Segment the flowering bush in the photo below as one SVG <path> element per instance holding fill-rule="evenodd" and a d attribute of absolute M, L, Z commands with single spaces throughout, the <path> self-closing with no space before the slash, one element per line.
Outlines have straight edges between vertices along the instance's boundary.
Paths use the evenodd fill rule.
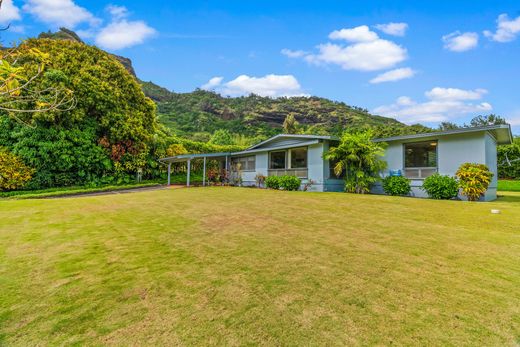
<path fill-rule="evenodd" d="M 21 188 L 29 181 L 31 180 L 34 170 L 25 165 L 20 158 L 19 158 L 5 149 L 0 147 L 0 190 L 13 190 Z"/>
<path fill-rule="evenodd" d="M 466 163 L 461 165 L 455 175 L 459 178 L 459 186 L 462 190 L 461 193 L 467 197 L 469 201 L 477 201 L 486 191 L 491 181 L 493 174 L 486 165 L 474 163 Z"/>

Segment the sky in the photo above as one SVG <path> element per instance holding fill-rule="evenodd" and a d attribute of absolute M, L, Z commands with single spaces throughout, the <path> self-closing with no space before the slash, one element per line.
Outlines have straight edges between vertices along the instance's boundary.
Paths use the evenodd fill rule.
<path fill-rule="evenodd" d="M 353 1 L 231 0 L 193 1 L 4 0 L 0 13 L 0 25 L 10 24 L 9 30 L 1 34 L 5 45 L 63 26 L 76 31 L 86 42 L 131 59 L 139 79 L 156 83 L 176 92 L 188 92 L 198 88 L 213 90 L 224 95 L 235 96 L 253 93 L 270 97 L 312 95 L 323 97 L 368 109 L 372 113 L 395 118 L 407 124 L 419 123 L 434 127 L 444 120 L 463 125 L 476 115 L 493 113 L 504 117 L 512 124 L 514 133 L 520 134 L 520 1 L 425 1 Z"/>

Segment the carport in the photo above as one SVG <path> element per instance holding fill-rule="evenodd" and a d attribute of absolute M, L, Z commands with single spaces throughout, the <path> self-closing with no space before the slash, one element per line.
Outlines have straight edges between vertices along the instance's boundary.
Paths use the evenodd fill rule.
<path fill-rule="evenodd" d="M 159 159 L 160 162 L 168 165 L 168 187 L 171 183 L 171 174 L 172 164 L 177 163 L 187 163 L 186 186 L 190 186 L 190 180 L 191 166 L 192 160 L 203 160 L 203 186 L 207 185 L 206 184 L 206 170 L 207 160 L 215 160 L 219 161 L 224 169 L 229 173 L 230 159 L 231 152 L 224 152 L 220 153 L 212 153 L 190 154 L 185 154 L 164 158 Z"/>

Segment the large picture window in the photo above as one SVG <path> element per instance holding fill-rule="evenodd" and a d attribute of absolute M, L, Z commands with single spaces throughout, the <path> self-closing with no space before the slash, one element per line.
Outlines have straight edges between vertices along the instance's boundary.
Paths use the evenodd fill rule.
<path fill-rule="evenodd" d="M 404 156 L 405 168 L 404 166 L 405 175 L 409 178 L 425 178 L 437 172 L 437 141 L 428 141 L 426 142 L 409 143 L 404 145 Z"/>
<path fill-rule="evenodd" d="M 299 168 L 307 168 L 307 148 L 295 148 L 297 149 L 292 149 L 290 150 L 291 164 L 290 168 L 294 169 Z"/>
<path fill-rule="evenodd" d="M 286 167 L 286 151 L 277 151 L 275 152 L 271 152 L 270 155 L 270 169 L 285 169 Z"/>
<path fill-rule="evenodd" d="M 254 156 L 249 156 L 247 157 L 233 158 L 233 163 L 235 166 L 237 170 L 246 171 L 255 171 L 256 167 L 256 157 Z"/>

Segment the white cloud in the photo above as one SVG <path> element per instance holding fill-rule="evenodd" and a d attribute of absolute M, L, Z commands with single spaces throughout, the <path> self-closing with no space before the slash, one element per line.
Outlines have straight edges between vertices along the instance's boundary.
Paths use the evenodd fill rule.
<path fill-rule="evenodd" d="M 12 1 L 13 0 L 4 0 L 0 9 L 0 23 L 3 24 L 7 24 L 13 21 L 20 20 L 21 18 L 20 12 L 19 8 L 14 5 Z"/>
<path fill-rule="evenodd" d="M 403 22 L 397 23 L 391 22 L 391 23 L 375 25 L 375 28 L 389 35 L 398 36 L 405 36 L 406 31 L 408 28 L 408 24 Z"/>
<path fill-rule="evenodd" d="M 106 8 L 107 12 L 111 15 L 114 20 L 118 20 L 127 17 L 129 13 L 128 14 L 128 10 L 125 6 L 109 5 Z"/>
<path fill-rule="evenodd" d="M 53 25 L 57 27 L 64 26 L 64 27 L 73 28 L 81 23 L 88 23 L 91 25 L 97 25 L 100 21 L 96 18 L 86 9 L 77 5 L 71 0 L 28 0 L 23 7 L 24 11 L 29 13 L 42 22 Z"/>
<path fill-rule="evenodd" d="M 344 40 L 352 42 L 369 42 L 377 40 L 380 37 L 374 32 L 370 31 L 369 26 L 364 25 L 353 28 L 337 30 L 334 31 L 329 34 L 329 39 L 334 40 Z"/>
<path fill-rule="evenodd" d="M 217 87 L 220 86 L 223 80 L 223 77 L 213 77 L 205 84 L 201 86 L 201 89 L 208 90 L 213 90 Z"/>
<path fill-rule="evenodd" d="M 453 101 L 462 100 L 460 101 L 469 100 L 478 100 L 482 98 L 486 93 L 487 95 L 487 90 L 484 89 L 466 90 L 455 88 L 446 88 L 436 87 L 431 90 L 425 93 L 426 97 L 433 100 L 455 100 Z"/>
<path fill-rule="evenodd" d="M 520 15 L 514 19 L 510 19 L 507 14 L 500 14 L 497 20 L 497 29 L 495 33 L 488 31 L 484 31 L 484 35 L 494 41 L 501 42 L 509 42 L 515 40 L 520 33 Z"/>
<path fill-rule="evenodd" d="M 370 79 L 370 83 L 375 84 L 386 82 L 389 82 L 396 81 L 413 77 L 415 75 L 415 71 L 410 68 L 398 68 L 400 69 L 396 69 L 388 71 L 377 76 L 371 80 Z"/>
<path fill-rule="evenodd" d="M 395 103 L 378 107 L 373 110 L 373 113 L 389 117 L 394 117 L 403 122 L 410 124 L 420 122 L 435 123 L 453 120 L 469 114 L 488 112 L 492 110 L 491 104 L 484 102 L 475 103 L 471 101 L 480 100 L 487 92 L 485 89 L 465 90 L 454 88 L 443 88 L 437 87 L 424 93 L 428 100 L 421 102 L 417 102 L 408 97 L 404 96 L 397 99 Z"/>
<path fill-rule="evenodd" d="M 318 65 L 333 64 L 338 65 L 345 70 L 374 71 L 391 68 L 397 64 L 407 59 L 407 50 L 399 45 L 391 41 L 380 39 L 376 33 L 369 30 L 368 26 L 360 26 L 355 28 L 337 30 L 330 33 L 329 38 L 349 41 L 352 44 L 328 43 L 321 44 L 317 46 L 318 52 L 314 53 L 308 53 L 300 50 L 296 51 L 286 50 L 282 50 L 282 54 L 292 58 L 301 58 L 309 63 Z"/>
<path fill-rule="evenodd" d="M 247 95 L 253 93 L 261 96 L 272 97 L 278 97 L 285 96 L 289 97 L 294 96 L 307 96 L 302 91 L 299 83 L 293 75 L 280 75 L 271 74 L 261 77 L 253 77 L 246 75 L 239 76 L 233 80 L 223 83 L 222 77 L 214 77 L 201 88 L 206 89 L 211 89 L 228 96 L 236 96 Z M 205 88 L 209 86 L 211 88 Z"/>
<path fill-rule="evenodd" d="M 303 57 L 308 53 L 302 50 L 298 50 L 294 51 L 289 49 L 282 49 L 281 52 L 284 55 L 290 58 L 299 58 Z"/>
<path fill-rule="evenodd" d="M 151 28 L 144 21 L 128 21 L 124 19 L 119 21 L 111 23 L 102 29 L 97 35 L 95 40 L 96 44 L 105 49 L 117 50 L 130 47 L 142 43 L 156 33 L 155 29 Z"/>
<path fill-rule="evenodd" d="M 112 21 L 98 32 L 95 39 L 96 44 L 105 49 L 117 50 L 137 45 L 142 43 L 147 39 L 156 34 L 156 30 L 148 25 L 143 21 L 130 21 L 126 19 L 129 13 L 125 6 L 119 6 L 110 5 L 105 9 L 112 15 Z"/>
<path fill-rule="evenodd" d="M 462 52 L 467 51 L 473 49 L 478 46 L 479 34 L 472 32 L 468 32 L 462 33 L 459 31 L 454 32 L 442 37 L 444 44 L 444 48 L 454 52 Z"/>

